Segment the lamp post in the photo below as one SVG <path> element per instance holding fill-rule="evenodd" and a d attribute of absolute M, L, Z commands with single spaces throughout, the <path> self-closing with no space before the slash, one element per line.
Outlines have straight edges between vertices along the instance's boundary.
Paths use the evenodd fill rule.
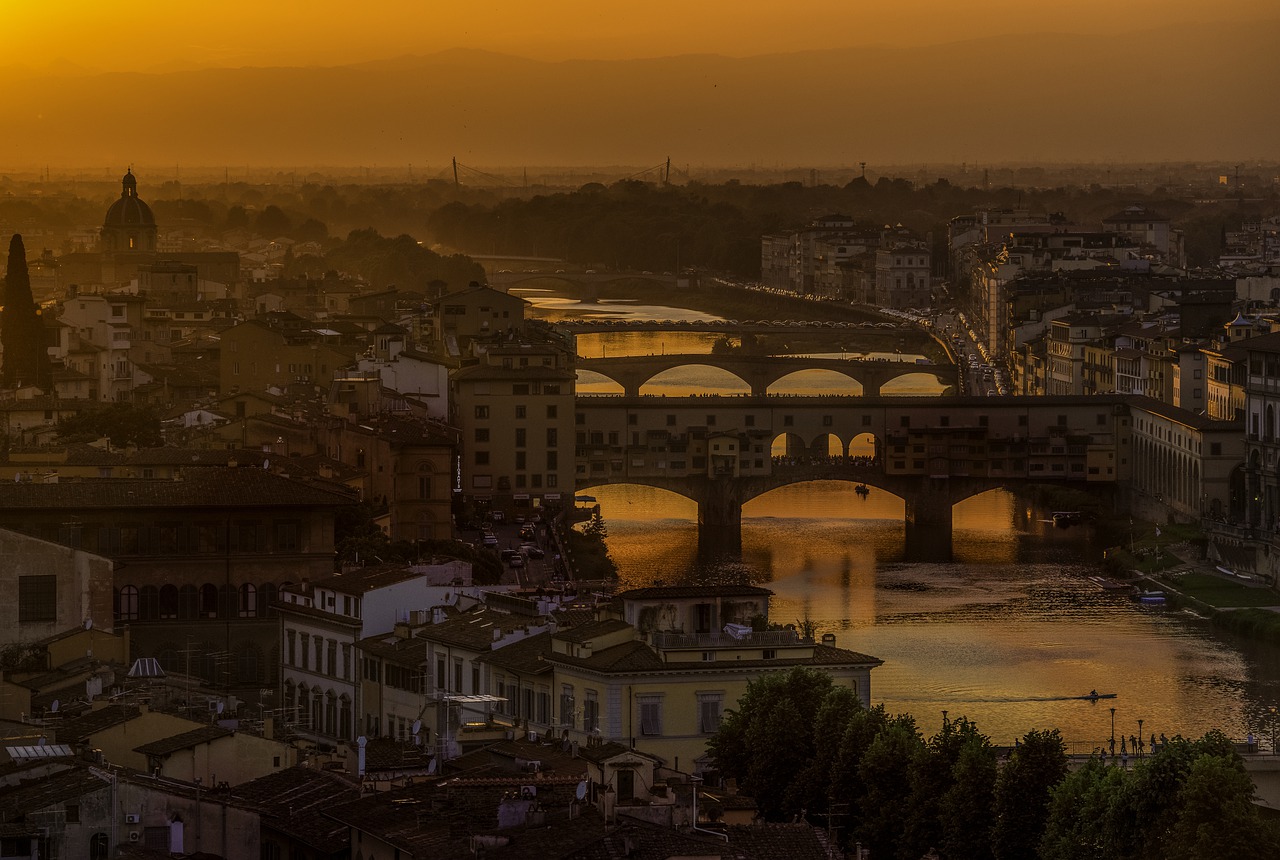
<path fill-rule="evenodd" d="M 1115 753 L 1115 716 L 1116 708 L 1110 706 L 1111 724 L 1110 752 L 1113 758 Z"/>
<path fill-rule="evenodd" d="M 1137 753 L 1140 758 L 1142 756 L 1144 740 L 1143 739 L 1143 726 L 1144 720 L 1140 717 L 1137 722 L 1139 727 L 1138 738 L 1138 749 Z"/>
<path fill-rule="evenodd" d="M 1272 732 L 1272 747 L 1271 752 L 1273 756 L 1277 753 L 1276 744 L 1276 718 L 1277 710 L 1275 706 L 1270 706 L 1269 708 L 1271 732 Z"/>

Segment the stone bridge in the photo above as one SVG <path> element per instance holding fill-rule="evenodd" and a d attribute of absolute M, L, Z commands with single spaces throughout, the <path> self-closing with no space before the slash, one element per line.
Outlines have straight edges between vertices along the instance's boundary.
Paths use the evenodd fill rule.
<path fill-rule="evenodd" d="M 715 354 L 693 355 L 686 354 L 639 357 L 578 358 L 577 369 L 594 372 L 621 385 L 625 396 L 638 396 L 643 385 L 662 372 L 679 367 L 708 366 L 728 371 L 748 385 L 752 395 L 766 395 L 771 386 L 792 373 L 807 370 L 829 370 L 845 376 L 859 384 L 864 396 L 878 395 L 885 384 L 908 374 L 925 373 L 934 377 L 943 386 L 958 385 L 959 371 L 956 365 L 870 359 L 846 359 L 793 356 L 748 356 L 736 354 Z"/>
<path fill-rule="evenodd" d="M 741 505 L 755 497 L 788 484 L 817 480 L 842 480 L 865 484 L 905 499 L 908 557 L 915 559 L 950 558 L 953 504 L 987 490 L 1049 483 L 1071 485 L 1104 493 L 1128 478 L 1129 414 L 1121 397 L 792 397 L 579 397 L 577 401 L 576 486 L 580 489 L 627 482 L 669 490 L 698 502 L 700 547 L 705 555 L 741 553 Z M 853 441 L 870 438 L 875 455 L 869 460 L 848 457 Z M 774 461 L 774 442 L 785 438 L 786 466 Z"/>
<path fill-rule="evenodd" d="M 582 287 L 588 287 L 618 281 L 633 282 L 637 280 L 650 281 L 673 287 L 678 286 L 681 281 L 689 281 L 687 277 L 678 278 L 670 274 L 656 274 L 648 272 L 618 272 L 570 271 L 559 269 L 552 271 L 500 271 L 487 274 L 486 279 L 489 286 L 506 290 L 527 281 L 552 279 L 566 282 Z"/>

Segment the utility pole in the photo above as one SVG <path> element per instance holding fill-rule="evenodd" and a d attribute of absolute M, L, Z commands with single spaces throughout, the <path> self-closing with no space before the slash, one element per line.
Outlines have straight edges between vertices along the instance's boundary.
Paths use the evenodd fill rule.
<path fill-rule="evenodd" d="M 459 189 L 458 166 L 456 158 L 455 156 L 452 160 L 453 173 L 455 184 L 455 189 Z"/>

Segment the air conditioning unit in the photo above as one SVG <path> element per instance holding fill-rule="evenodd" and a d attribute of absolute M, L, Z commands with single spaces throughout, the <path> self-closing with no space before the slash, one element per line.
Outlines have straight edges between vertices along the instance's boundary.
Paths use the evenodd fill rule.
<path fill-rule="evenodd" d="M 535 731 L 529 731 L 527 734 L 527 739 L 531 742 L 536 743 L 539 739 L 538 733 Z"/>
<path fill-rule="evenodd" d="M 141 832 L 134 830 L 136 831 L 130 831 L 128 838 L 130 842 L 136 842 L 140 841 L 141 837 Z"/>
<path fill-rule="evenodd" d="M 136 824 L 140 822 L 140 815 L 135 813 L 136 814 L 125 814 L 125 823 L 130 824 Z"/>

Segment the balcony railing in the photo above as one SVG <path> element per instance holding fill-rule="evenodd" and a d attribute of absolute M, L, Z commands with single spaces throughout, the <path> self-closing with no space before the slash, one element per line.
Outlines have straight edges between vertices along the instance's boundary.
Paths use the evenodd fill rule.
<path fill-rule="evenodd" d="M 776 630 L 770 631 L 748 632 L 739 637 L 720 631 L 703 632 L 690 634 L 676 631 L 654 632 L 650 635 L 653 647 L 658 648 L 776 647 L 798 645 L 813 645 L 814 641 L 812 637 L 801 637 L 796 630 Z"/>

